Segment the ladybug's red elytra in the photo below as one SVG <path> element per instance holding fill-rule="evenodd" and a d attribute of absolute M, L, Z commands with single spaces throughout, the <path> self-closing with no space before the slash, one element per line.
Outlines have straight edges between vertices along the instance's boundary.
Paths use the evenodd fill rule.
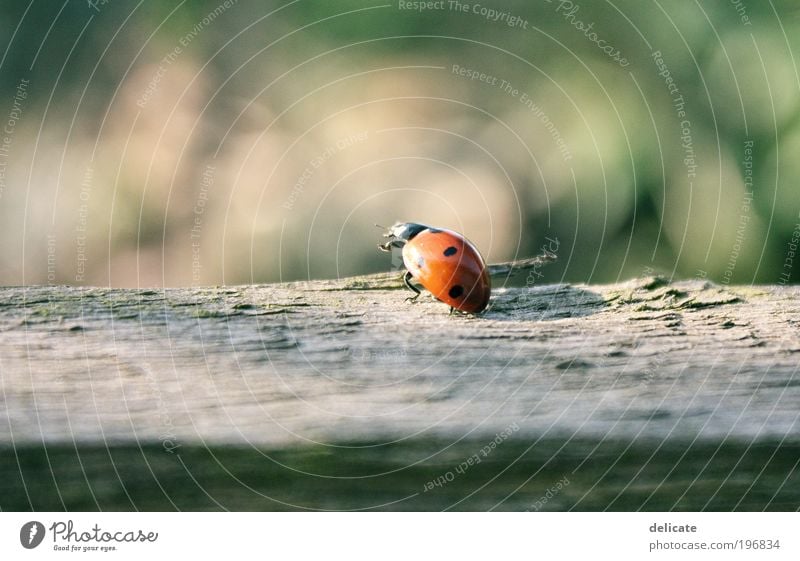
<path fill-rule="evenodd" d="M 403 279 L 406 286 L 416 294 L 408 299 L 414 302 L 421 292 L 411 282 L 413 278 L 439 300 L 451 306 L 451 313 L 454 309 L 475 314 L 484 311 L 490 299 L 491 287 L 490 276 L 484 261 L 474 245 L 463 236 L 455 232 L 415 223 L 397 223 L 388 229 L 384 236 L 388 241 L 379 245 L 380 250 L 389 252 L 393 247 L 402 248 L 403 261 L 407 271 Z"/>

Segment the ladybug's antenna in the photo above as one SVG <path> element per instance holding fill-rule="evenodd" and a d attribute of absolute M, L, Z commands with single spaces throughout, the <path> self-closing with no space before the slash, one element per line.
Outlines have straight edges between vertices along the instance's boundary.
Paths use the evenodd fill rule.
<path fill-rule="evenodd" d="M 374 225 L 379 228 L 384 230 L 388 230 L 388 227 L 383 226 L 376 223 Z"/>

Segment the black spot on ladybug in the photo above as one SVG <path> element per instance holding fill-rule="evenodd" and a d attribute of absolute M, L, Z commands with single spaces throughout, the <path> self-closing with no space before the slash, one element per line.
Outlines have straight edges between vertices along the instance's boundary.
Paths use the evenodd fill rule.
<path fill-rule="evenodd" d="M 450 246 L 443 251 L 444 255 L 448 257 L 453 255 L 457 253 L 457 248 L 452 246 Z"/>
<path fill-rule="evenodd" d="M 423 257 L 419 256 L 416 261 L 416 264 L 419 269 L 423 269 L 425 265 L 425 261 Z"/>
<path fill-rule="evenodd" d="M 455 285 L 449 289 L 448 295 L 452 298 L 458 298 L 463 295 L 464 290 L 462 286 L 460 285 Z"/>

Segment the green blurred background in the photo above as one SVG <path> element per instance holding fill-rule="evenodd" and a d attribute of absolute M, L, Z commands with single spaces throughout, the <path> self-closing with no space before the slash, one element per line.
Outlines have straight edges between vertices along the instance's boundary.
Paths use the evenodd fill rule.
<path fill-rule="evenodd" d="M 537 281 L 606 282 L 653 272 L 678 277 L 704 277 L 725 283 L 796 283 L 800 274 L 793 252 L 800 237 L 800 40 L 800 4 L 794 1 L 585 1 L 386 3 L 379 1 L 198 2 L 54 1 L 0 3 L 0 228 L 0 284 L 82 284 L 124 286 L 208 285 L 335 277 L 390 269 L 390 257 L 375 250 L 381 232 L 374 225 L 413 220 L 463 231 L 492 262 L 528 256 L 556 240 L 560 259 Z"/>

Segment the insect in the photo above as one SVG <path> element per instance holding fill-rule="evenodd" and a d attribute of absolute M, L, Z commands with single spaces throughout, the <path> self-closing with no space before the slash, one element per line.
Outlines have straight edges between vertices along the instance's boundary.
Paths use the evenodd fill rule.
<path fill-rule="evenodd" d="M 416 294 L 407 299 L 414 302 L 422 292 L 412 283 L 412 279 L 420 284 L 437 299 L 451 306 L 451 313 L 455 310 L 475 314 L 483 311 L 489 302 L 491 290 L 491 281 L 489 272 L 483 259 L 473 244 L 460 234 L 452 231 L 415 223 L 398 223 L 387 229 L 383 237 L 390 239 L 377 247 L 388 253 L 393 248 L 402 248 L 403 261 L 407 270 L 403 279 L 406 286 Z"/>

